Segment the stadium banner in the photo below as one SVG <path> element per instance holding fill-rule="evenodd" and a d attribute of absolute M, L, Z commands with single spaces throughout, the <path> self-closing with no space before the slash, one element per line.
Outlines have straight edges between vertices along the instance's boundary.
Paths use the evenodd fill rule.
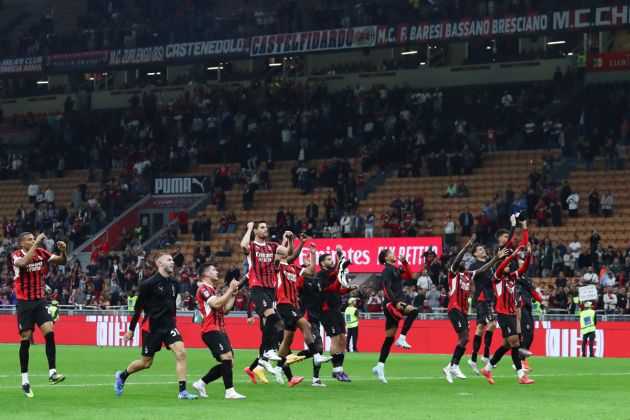
<path fill-rule="evenodd" d="M 342 28 L 280 34 L 257 36 L 251 37 L 251 46 L 250 55 L 253 57 L 257 56 L 276 55 L 296 53 L 304 53 L 370 47 L 375 46 L 376 36 L 376 26 L 360 26 L 362 27 Z"/>
<path fill-rule="evenodd" d="M 431 249 L 440 257 L 442 253 L 442 237 L 419 237 L 411 238 L 405 237 L 403 238 L 339 238 L 333 239 L 319 238 L 307 241 L 299 258 L 299 264 L 304 263 L 304 259 L 309 253 L 308 246 L 310 242 L 316 243 L 318 256 L 325 253 L 335 256 L 337 246 L 342 246 L 344 256 L 353 262 L 349 269 L 350 273 L 381 273 L 384 266 L 378 263 L 378 254 L 382 249 L 391 249 L 397 256 L 404 255 L 410 264 L 412 271 L 417 272 L 421 271 L 425 263 L 423 254 Z M 299 241 L 296 240 L 294 247 L 299 245 Z"/>
<path fill-rule="evenodd" d="M 587 71 L 592 73 L 603 72 L 626 71 L 630 70 L 630 52 L 608 52 L 610 53 L 594 54 L 587 55 Z"/>
<path fill-rule="evenodd" d="M 46 59 L 47 70 L 58 70 L 62 71 L 69 70 L 90 69 L 106 67 L 109 59 L 109 50 L 102 50 L 98 51 L 91 51 L 74 53 L 47 55 Z"/>
<path fill-rule="evenodd" d="M 135 338 L 129 343 L 124 345 L 123 338 L 132 316 L 90 316 L 80 315 L 66 316 L 62 315 L 55 325 L 55 337 L 57 344 L 66 345 L 110 346 L 117 347 L 140 345 L 140 328 L 137 328 Z M 581 336 L 579 322 L 559 321 L 535 321 L 535 339 L 531 350 L 535 356 L 562 357 L 581 357 Z M 430 321 L 417 320 L 406 338 L 412 346 L 412 350 L 402 350 L 394 346 L 391 351 L 395 353 L 401 352 L 420 354 L 450 354 L 458 338 L 449 320 L 434 320 Z M 595 342 L 595 352 L 597 357 L 630 357 L 630 322 L 602 322 L 598 323 Z M 226 317 L 226 328 L 233 347 L 237 349 L 258 349 L 260 342 L 260 328 L 257 321 L 251 325 L 247 324 L 246 318 Z M 359 320 L 360 335 L 358 345 L 362 352 L 379 352 L 384 336 L 384 320 Z M 201 325 L 193 323 L 191 315 L 177 319 L 177 326 L 183 337 L 187 348 L 205 348 L 200 335 Z M 4 332 L 0 337 L 0 343 L 19 343 L 19 338 L 16 315 L 0 315 L 0 327 Z M 293 350 L 303 349 L 303 340 L 299 330 L 294 340 Z M 38 328 L 34 335 L 36 343 L 41 344 L 45 342 Z M 475 330 L 474 322 L 471 321 L 471 340 Z M 328 350 L 330 340 L 323 335 Z M 495 333 L 495 341 L 500 335 L 498 328 Z"/>
<path fill-rule="evenodd" d="M 237 39 L 232 39 L 205 41 L 196 42 L 178 43 L 167 44 L 165 48 L 165 58 L 167 62 L 204 58 L 222 56 L 232 56 L 249 54 L 249 38 L 239 38 Z"/>
<path fill-rule="evenodd" d="M 498 36 L 521 35 L 531 35 L 576 30 L 600 29 L 626 25 L 630 22 L 630 6 L 613 5 L 607 6 L 577 9 L 551 11 L 547 13 L 534 12 L 522 15 L 507 15 L 499 17 L 486 17 L 478 19 L 467 18 L 435 21 L 428 21 L 387 26 L 379 26 L 377 30 L 376 42 L 377 46 L 425 42 L 437 40 L 442 41 Z"/>
<path fill-rule="evenodd" d="M 13 74 L 34 73 L 41 72 L 43 67 L 43 56 L 35 56 L 31 57 L 21 57 L 5 58 L 0 61 L 0 74 Z"/>
<path fill-rule="evenodd" d="M 206 189 L 210 186 L 209 178 L 206 176 L 187 176 L 183 177 L 166 177 L 154 178 L 152 193 L 156 195 L 181 194 L 204 194 L 210 192 Z"/>
<path fill-rule="evenodd" d="M 109 58 L 109 66 L 115 66 L 133 65 L 142 64 L 153 64 L 162 63 L 164 60 L 164 45 L 157 46 L 126 49 L 119 49 L 111 50 Z"/>

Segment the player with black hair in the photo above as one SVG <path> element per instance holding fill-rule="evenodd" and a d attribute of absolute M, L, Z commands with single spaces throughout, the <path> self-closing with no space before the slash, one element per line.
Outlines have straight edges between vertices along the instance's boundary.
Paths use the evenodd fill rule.
<path fill-rule="evenodd" d="M 398 259 L 394 253 L 388 249 L 384 249 L 379 254 L 378 259 L 379 263 L 385 266 L 382 272 L 383 291 L 384 291 L 383 311 L 386 319 L 385 327 L 386 333 L 381 349 L 378 363 L 372 370 L 373 374 L 383 383 L 387 383 L 384 371 L 384 367 L 394 341 L 400 319 L 405 318 L 399 337 L 396 341 L 397 346 L 407 349 L 411 348 L 406 339 L 406 336 L 418 314 L 418 310 L 413 306 L 405 303 L 402 289 L 404 280 L 412 279 L 413 277 L 409 264 L 404 256 L 400 256 L 400 261 L 402 265 L 398 267 L 395 265 Z"/>

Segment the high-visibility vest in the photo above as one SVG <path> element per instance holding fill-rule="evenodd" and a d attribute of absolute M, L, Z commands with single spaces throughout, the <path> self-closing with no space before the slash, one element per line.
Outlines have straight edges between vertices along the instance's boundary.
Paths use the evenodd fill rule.
<path fill-rule="evenodd" d="M 582 335 L 588 334 L 588 333 L 596 331 L 595 319 L 596 315 L 595 311 L 589 308 L 590 309 L 586 309 L 580 313 L 580 321 L 581 331 Z"/>
<path fill-rule="evenodd" d="M 536 301 L 535 300 L 532 304 L 532 315 L 538 315 L 542 314 L 541 305 L 541 303 Z"/>
<path fill-rule="evenodd" d="M 59 318 L 59 311 L 57 307 L 52 305 L 48 307 L 48 311 L 52 318 L 53 322 L 57 322 Z"/>
<path fill-rule="evenodd" d="M 135 296 L 128 296 L 127 299 L 128 311 L 134 311 L 137 300 L 138 297 L 134 295 Z"/>
<path fill-rule="evenodd" d="M 472 314 L 472 297 L 469 296 L 468 299 L 468 314 Z"/>
<path fill-rule="evenodd" d="M 348 306 L 345 310 L 344 314 L 345 316 L 346 327 L 349 328 L 354 328 L 358 327 L 358 317 L 356 314 L 357 309 L 356 308 L 352 306 Z"/>
<path fill-rule="evenodd" d="M 585 68 L 587 63 L 587 58 L 586 54 L 578 54 L 576 58 L 577 58 L 577 67 L 580 68 Z"/>
<path fill-rule="evenodd" d="M 579 315 L 581 311 L 581 309 L 579 305 L 579 298 L 580 297 L 576 296 L 573 298 L 573 302 L 575 303 L 576 310 L 575 308 L 575 314 L 577 314 Z"/>

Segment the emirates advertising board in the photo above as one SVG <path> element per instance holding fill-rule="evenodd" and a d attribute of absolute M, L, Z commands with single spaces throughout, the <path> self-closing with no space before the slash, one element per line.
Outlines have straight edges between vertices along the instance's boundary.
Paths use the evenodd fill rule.
<path fill-rule="evenodd" d="M 309 254 L 308 247 L 312 241 L 317 247 L 317 256 L 326 253 L 335 256 L 337 247 L 341 246 L 343 255 L 353 263 L 349 268 L 350 272 L 357 273 L 377 273 L 382 271 L 383 266 L 378 263 L 378 254 L 384 249 L 388 249 L 398 256 L 404 255 L 411 267 L 412 271 L 417 272 L 421 271 L 425 262 L 424 254 L 431 249 L 439 257 L 442 253 L 442 237 L 418 237 L 416 238 L 348 238 L 326 239 L 314 239 L 306 242 L 299 258 L 299 264 L 303 264 L 305 256 Z M 295 241 L 294 247 L 298 245 L 299 241 Z"/>
<path fill-rule="evenodd" d="M 139 327 L 133 340 L 125 344 L 123 338 L 132 316 L 94 316 L 78 315 L 66 316 L 62 315 L 55 326 L 55 337 L 58 345 L 79 345 L 109 347 L 139 347 L 141 343 Z M 535 321 L 535 340 L 530 350 L 537 356 L 558 357 L 580 357 L 582 340 L 579 322 L 575 321 Z M 417 319 L 406 338 L 412 346 L 412 350 L 402 350 L 396 347 L 392 348 L 392 353 L 402 352 L 420 354 L 450 354 L 457 337 L 449 320 L 425 320 Z M 626 358 L 630 357 L 630 322 L 600 322 L 597 326 L 594 351 L 597 357 L 611 357 Z M 233 347 L 237 349 L 258 349 L 261 337 L 258 322 L 248 325 L 245 317 L 227 317 L 226 322 L 226 329 Z M 360 331 L 359 344 L 363 352 L 379 352 L 384 335 L 384 320 L 359 320 Z M 191 316 L 178 316 L 177 326 L 188 348 L 205 348 L 201 337 L 201 325 L 193 323 Z M 0 335 L 0 343 L 18 343 L 20 339 L 15 315 L 0 315 L 0 329 L 5 332 Z M 292 349 L 299 350 L 303 344 L 301 333 L 297 330 Z M 37 345 L 46 342 L 37 328 L 34 337 Z M 330 350 L 330 340 L 322 330 L 326 350 Z M 471 339 L 475 331 L 475 324 L 470 322 Z M 498 328 L 495 333 L 495 340 L 499 339 L 501 333 Z M 63 357 L 60 350 L 59 357 Z"/>

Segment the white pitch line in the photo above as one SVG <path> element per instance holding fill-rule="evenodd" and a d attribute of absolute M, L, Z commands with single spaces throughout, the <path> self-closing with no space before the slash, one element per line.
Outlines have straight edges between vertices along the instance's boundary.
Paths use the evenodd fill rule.
<path fill-rule="evenodd" d="M 629 376 L 630 372 L 622 372 L 620 373 L 586 373 L 564 374 L 544 374 L 532 376 L 534 378 L 559 377 L 582 377 L 605 376 Z M 58 388 L 69 387 L 113 387 L 113 381 L 108 383 L 74 384 L 60 384 Z M 443 380 L 443 376 L 425 376 L 415 377 L 411 376 L 409 377 L 389 377 L 388 380 Z M 173 384 L 176 382 L 175 381 L 153 382 L 129 382 L 125 385 L 164 385 Z M 352 377 L 352 381 L 371 381 L 378 382 L 375 377 Z M 494 375 L 493 378 L 514 378 L 516 375 Z M 19 385 L 0 385 L 0 389 L 5 388 L 14 388 Z M 241 380 L 234 380 L 235 383 L 248 383 L 251 381 L 245 379 Z M 172 376 L 170 375 L 149 375 L 154 377 L 163 376 Z M 94 376 L 106 376 L 104 375 L 91 375 Z M 482 378 L 476 378 L 479 380 Z"/>

